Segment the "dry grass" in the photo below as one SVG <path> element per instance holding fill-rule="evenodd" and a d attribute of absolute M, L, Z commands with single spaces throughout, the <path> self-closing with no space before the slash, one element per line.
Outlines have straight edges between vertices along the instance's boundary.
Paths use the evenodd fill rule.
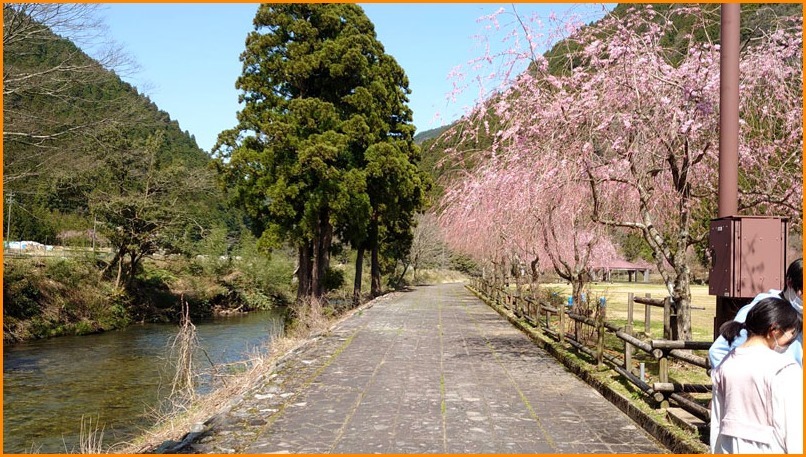
<path fill-rule="evenodd" d="M 82 415 L 80 432 L 78 454 L 96 454 L 105 453 L 103 446 L 104 427 L 99 425 L 99 419 L 96 418 L 94 425 L 92 417 L 86 418 Z"/>
<path fill-rule="evenodd" d="M 180 328 L 178 332 L 170 341 L 168 361 L 173 367 L 174 374 L 167 400 L 171 405 L 170 410 L 183 410 L 187 404 L 192 403 L 196 397 L 198 370 L 194 365 L 194 355 L 201 347 L 198 339 L 195 325 L 190 321 L 188 304 L 182 297 L 182 316 L 180 320 Z"/>
<path fill-rule="evenodd" d="M 416 281 L 413 274 L 413 271 L 409 271 L 406 275 L 406 280 L 413 284 L 418 285 L 441 284 L 447 283 L 468 282 L 468 276 L 455 270 L 439 269 L 422 269 L 417 271 Z"/>

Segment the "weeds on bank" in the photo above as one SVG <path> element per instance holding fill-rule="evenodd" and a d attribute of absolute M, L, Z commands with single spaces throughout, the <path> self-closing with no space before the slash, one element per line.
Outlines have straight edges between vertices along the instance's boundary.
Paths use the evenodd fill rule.
<path fill-rule="evenodd" d="M 194 354 L 198 351 L 203 351 L 199 343 L 195 325 L 191 322 L 188 303 L 182 299 L 182 314 L 179 331 L 170 341 L 168 361 L 173 367 L 174 375 L 170 387 L 170 392 L 167 397 L 167 401 L 171 403 L 171 410 L 180 410 L 185 408 L 187 404 L 191 403 L 196 399 L 198 369 L 194 364 Z"/>
<path fill-rule="evenodd" d="M 77 453 L 82 454 L 99 454 L 105 452 L 103 445 L 104 431 L 104 427 L 99 424 L 100 419 L 96 417 L 94 424 L 92 417 L 85 418 L 82 414 L 78 448 Z"/>

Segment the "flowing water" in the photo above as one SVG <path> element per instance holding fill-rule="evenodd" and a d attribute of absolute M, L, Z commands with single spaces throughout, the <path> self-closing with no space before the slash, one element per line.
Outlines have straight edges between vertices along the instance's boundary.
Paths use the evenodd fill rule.
<path fill-rule="evenodd" d="M 178 331 L 177 325 L 161 324 L 133 325 L 123 330 L 79 337 L 61 337 L 3 347 L 3 453 L 65 453 L 77 449 L 82 417 L 98 421 L 103 428 L 103 443 L 108 445 L 130 439 L 154 420 L 150 414 L 167 392 L 172 375 L 167 359 L 169 343 Z M 216 364 L 229 364 L 247 359 L 253 351 L 266 345 L 272 336 L 282 330 L 282 318 L 278 312 L 257 312 L 246 315 L 222 318 L 196 324 L 197 334 L 204 352 L 199 350 L 194 362 L 197 367 L 211 367 L 207 356 Z M 209 389 L 209 385 L 202 384 L 200 390 Z"/>

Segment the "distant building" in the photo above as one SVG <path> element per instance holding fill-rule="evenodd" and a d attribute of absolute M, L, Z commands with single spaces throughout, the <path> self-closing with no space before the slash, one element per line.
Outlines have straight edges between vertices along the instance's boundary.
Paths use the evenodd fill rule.
<path fill-rule="evenodd" d="M 49 251 L 53 249 L 53 246 L 49 245 L 45 245 L 34 241 L 4 241 L 4 249 L 10 250 L 25 251 Z"/>
<path fill-rule="evenodd" d="M 615 260 L 606 264 L 594 266 L 591 270 L 592 281 L 599 281 L 612 282 L 612 276 L 613 272 L 627 272 L 627 282 L 639 282 L 639 274 L 643 275 L 641 282 L 649 282 L 649 275 L 654 269 L 652 265 L 644 261 L 635 262 L 635 263 L 624 260 Z"/>

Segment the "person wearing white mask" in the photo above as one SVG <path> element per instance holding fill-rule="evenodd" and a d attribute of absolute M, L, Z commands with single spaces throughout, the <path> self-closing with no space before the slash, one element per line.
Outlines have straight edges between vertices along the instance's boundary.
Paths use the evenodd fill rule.
<path fill-rule="evenodd" d="M 719 333 L 731 343 L 742 331 L 748 335 L 743 343 L 730 351 L 719 366 L 712 372 L 713 394 L 711 405 L 710 449 L 712 453 L 780 453 L 803 454 L 803 369 L 789 356 L 784 354 L 785 349 L 794 342 L 802 332 L 802 316 L 785 299 L 771 297 L 760 300 L 749 312 L 744 322 L 730 321 L 722 325 Z"/>
<path fill-rule="evenodd" d="M 785 286 L 783 291 L 773 290 L 757 295 L 752 302 L 740 309 L 733 320 L 740 323 L 745 321 L 750 310 L 763 299 L 774 297 L 781 298 L 789 302 L 798 312 L 802 318 L 803 310 L 802 298 L 803 290 L 803 271 L 802 258 L 794 261 L 788 266 L 785 277 Z M 747 340 L 747 331 L 742 329 L 739 335 L 731 342 L 720 335 L 714 342 L 709 350 L 709 358 L 712 369 L 716 369 L 731 349 L 738 347 Z M 786 353 L 796 360 L 802 369 L 803 343 L 803 335 L 799 333 L 797 339 L 788 346 Z"/>

